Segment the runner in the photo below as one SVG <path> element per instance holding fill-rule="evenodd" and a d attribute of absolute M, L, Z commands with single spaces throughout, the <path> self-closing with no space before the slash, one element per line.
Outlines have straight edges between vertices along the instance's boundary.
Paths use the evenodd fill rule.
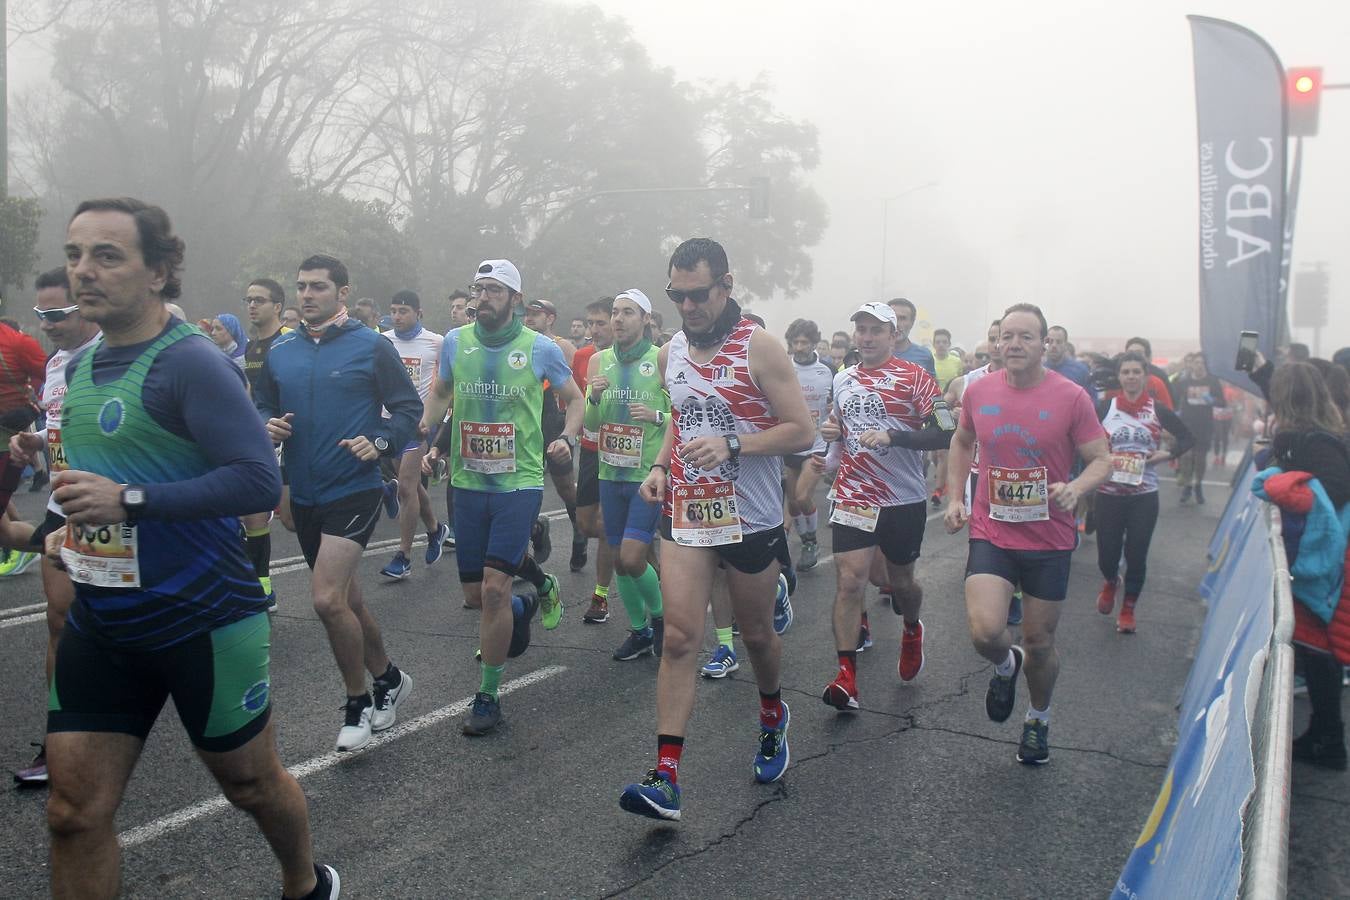
<path fill-rule="evenodd" d="M 613 553 L 620 594 L 632 630 L 612 657 L 623 662 L 649 652 L 662 656 L 664 628 L 662 597 L 658 574 L 648 559 L 660 512 L 660 504 L 637 496 L 640 485 L 655 461 L 669 427 L 670 403 L 658 371 L 658 350 L 649 339 L 651 303 L 642 291 L 633 288 L 617 295 L 613 303 L 612 322 L 613 346 L 591 356 L 587 372 L 588 392 L 584 427 L 598 435 L 599 487 L 607 543 Z"/>
<path fill-rule="evenodd" d="M 1077 541 L 1073 513 L 1079 497 L 1100 485 L 1110 474 L 1110 460 L 1106 436 L 1085 391 L 1042 365 L 1048 328 L 1042 313 L 1036 306 L 1019 302 L 1004 312 L 999 340 L 1005 371 L 967 387 L 958 428 L 952 443 L 945 524 L 950 534 L 972 525 L 965 588 L 967 613 L 974 647 L 996 667 L 986 697 L 986 712 L 992 721 L 1005 722 L 1014 708 L 1017 678 L 1024 665 L 1031 699 L 1017 754 L 1020 763 L 1048 763 L 1050 704 L 1059 664 L 1053 638 L 1067 590 L 1071 555 Z M 1024 592 L 1023 646 L 1014 645 L 1006 624 L 1012 593 L 1020 585 Z M 960 496 L 977 439 L 980 447 L 978 483 L 969 512 Z M 1076 454 L 1087 463 L 1082 474 L 1072 481 L 1067 480 Z"/>
<path fill-rule="evenodd" d="M 789 709 L 780 696 L 781 642 L 773 627 L 773 600 L 779 575 L 778 554 L 785 544 L 780 456 L 808 448 L 815 433 L 783 345 L 741 316 L 724 248 L 711 239 L 697 238 L 683 242 L 670 258 L 668 294 L 681 311 L 684 328 L 660 351 L 659 366 L 674 409 L 674 423 L 640 491 L 647 502 L 663 501 L 664 548 L 660 580 L 666 615 L 666 638 L 657 685 L 657 764 L 640 783 L 627 785 L 619 801 L 625 811 L 670 821 L 680 818 L 679 762 L 694 701 L 694 672 L 715 570 L 723 564 L 736 616 L 753 667 L 760 697 L 759 746 L 751 765 L 756 782 L 778 781 L 789 763 Z"/>
<path fill-rule="evenodd" d="M 1166 371 L 1154 364 L 1151 343 L 1145 337 L 1131 337 L 1126 343 L 1125 352 L 1139 353 L 1146 360 L 1148 376 L 1146 389 L 1154 401 L 1155 406 L 1165 406 L 1175 412 L 1177 405 L 1177 398 L 1174 393 Z"/>
<path fill-rule="evenodd" d="M 8 435 L 23 431 L 39 418 L 40 411 L 33 401 L 45 375 L 45 352 L 35 339 L 4 322 L 0 322 L 0 432 L 4 435 L 0 456 L 7 452 Z M 38 562 L 38 554 L 5 547 L 0 553 L 0 576 L 19 575 Z M 32 527 L 20 521 L 17 512 L 10 503 L 0 508 L 0 517 L 22 530 Z"/>
<path fill-rule="evenodd" d="M 281 321 L 283 326 L 291 330 L 297 330 L 301 328 L 303 320 L 302 320 L 300 308 L 291 306 L 284 309 L 281 316 Z"/>
<path fill-rule="evenodd" d="M 904 298 L 894 298 L 888 303 L 897 318 L 897 328 L 894 352 L 895 357 L 914 363 L 922 367 L 931 376 L 936 377 L 935 363 L 932 352 L 927 348 L 912 342 L 909 337 L 909 333 L 917 321 L 917 310 L 912 302 Z"/>
<path fill-rule="evenodd" d="M 827 444 L 817 431 L 831 407 L 834 370 L 822 360 L 815 348 L 820 340 L 819 328 L 813 321 L 798 318 L 789 327 L 785 336 L 793 361 L 793 367 L 814 426 L 817 430 L 814 444 L 807 452 L 784 455 L 784 491 L 787 498 L 787 509 L 802 545 L 797 567 L 804 572 L 818 565 L 819 551 L 817 536 L 818 514 L 814 497 L 821 475 L 818 468 L 804 464 L 815 454 L 824 454 Z"/>
<path fill-rule="evenodd" d="M 1124 597 L 1116 626 L 1119 633 L 1136 632 L 1135 608 L 1145 580 L 1147 556 L 1159 510 L 1157 474 L 1154 465 L 1179 457 L 1192 447 L 1195 441 L 1186 425 L 1170 409 L 1157 405 L 1145 390 L 1148 362 L 1139 354 L 1127 353 L 1118 360 L 1116 375 L 1121 387 L 1121 393 L 1098 403 L 1098 415 L 1109 437 L 1112 467 L 1109 479 L 1098 488 L 1096 515 L 1098 563 L 1104 582 L 1097 599 L 1098 612 L 1107 616 L 1113 612 L 1119 583 L 1119 568 L 1123 551 L 1125 564 Z M 1160 436 L 1166 430 L 1176 442 L 1170 451 L 1163 446 Z"/>
<path fill-rule="evenodd" d="M 952 337 L 949 329 L 939 328 L 933 332 L 934 371 L 940 388 L 944 393 L 952 381 L 965 372 L 964 362 L 961 357 L 952 351 Z M 931 496 L 931 503 L 935 509 L 940 506 L 947 478 L 947 452 L 945 449 L 933 452 L 933 457 L 936 463 L 935 486 Z"/>
<path fill-rule="evenodd" d="M 249 324 L 250 337 L 245 349 L 243 366 L 250 392 L 256 396 L 258 379 L 261 375 L 267 353 L 278 336 L 293 330 L 282 325 L 279 314 L 285 303 L 285 293 L 280 284 L 269 278 L 256 278 L 247 286 L 244 298 Z M 268 598 L 270 611 L 276 610 L 276 595 L 272 588 L 270 576 L 271 542 L 271 511 L 242 517 L 245 551 Z M 277 461 L 282 473 L 282 498 L 278 505 L 284 525 L 290 530 L 294 530 L 290 512 L 290 500 L 281 448 L 277 445 Z"/>
<path fill-rule="evenodd" d="M 1089 366 L 1072 355 L 1067 329 L 1059 325 L 1048 328 L 1044 361 L 1044 368 L 1056 372 L 1084 389 L 1094 404 L 1097 400 L 1097 393 L 1091 379 L 1091 371 Z"/>
<path fill-rule="evenodd" d="M 1211 443 L 1214 424 L 1214 411 L 1226 407 L 1226 401 L 1221 382 L 1207 370 L 1207 358 L 1202 351 L 1189 355 L 1186 371 L 1176 383 L 1176 393 L 1180 402 L 1178 413 L 1194 436 L 1195 443 L 1191 450 L 1179 459 L 1177 480 L 1182 489 L 1180 504 L 1188 504 L 1193 497 L 1197 505 L 1205 505 L 1203 483 L 1208 461 L 1208 449 Z"/>
<path fill-rule="evenodd" d="M 461 327 L 469 323 L 467 311 L 469 296 L 464 290 L 454 290 L 448 297 L 450 321 L 450 329 Z"/>
<path fill-rule="evenodd" d="M 579 532 L 575 528 L 570 567 L 573 572 L 581 572 L 587 561 L 587 539 L 597 538 L 596 579 L 590 608 L 607 607 L 608 588 L 614 572 L 613 552 L 605 538 L 599 492 L 598 459 L 598 435 L 583 428 L 578 457 L 577 522 Z M 591 356 L 610 347 L 613 342 L 612 319 L 612 298 L 605 297 L 586 305 L 586 320 L 592 343 L 577 350 L 573 364 L 573 374 L 580 390 L 585 390 L 585 380 Z"/>
<path fill-rule="evenodd" d="M 243 374 L 193 327 L 170 315 L 163 301 L 179 296 L 184 247 L 162 209 L 126 198 L 82 202 L 69 223 L 65 248 L 68 270 L 82 317 L 103 327 L 103 340 L 68 365 L 60 438 L 70 469 L 58 476 L 54 495 L 69 523 L 47 538 L 48 554 L 59 557 L 76 584 L 76 598 L 60 641 L 49 699 L 48 732 L 52 894 L 61 897 L 114 897 L 120 888 L 120 856 L 114 817 L 147 736 L 169 696 L 197 752 L 232 804 L 250 813 L 282 865 L 283 897 L 337 897 L 341 886 L 334 868 L 313 863 L 306 797 L 279 759 L 270 715 L 269 664 L 270 627 L 265 597 L 241 548 L 237 516 L 274 506 L 280 486 L 271 446 L 246 394 Z"/>
<path fill-rule="evenodd" d="M 479 305 L 474 326 L 453 330 L 443 344 L 438 374 L 421 423 L 427 434 L 441 421 L 453 398 L 451 464 L 455 501 L 458 567 L 468 606 L 480 609 L 480 686 L 461 730 L 471 737 L 490 733 L 501 720 L 499 689 L 513 630 L 511 578 L 518 575 L 536 587 L 543 626 L 550 631 L 559 625 L 563 611 L 556 577 L 543 572 L 527 551 L 534 522 L 542 503 L 544 454 L 558 462 L 571 454 L 581 427 L 583 399 L 556 343 L 526 328 L 513 311 L 524 298 L 519 270 L 507 259 L 483 261 L 475 273 L 474 293 Z M 540 427 L 546 380 L 555 386 L 568 408 L 562 435 L 545 448 Z"/>
<path fill-rule="evenodd" d="M 892 357 L 896 331 L 895 313 L 886 303 L 864 303 L 852 316 L 861 362 L 834 377 L 832 414 L 820 428 L 839 470 L 829 494 L 833 504 L 831 518 L 837 582 L 833 621 L 839 672 L 822 696 L 825 703 L 842 710 L 857 709 L 856 640 L 873 556 L 881 555 L 895 614 L 903 616 L 904 624 L 897 667 L 901 681 L 913 681 L 923 669 L 922 588 L 914 577 L 914 565 L 920 553 L 927 518 L 926 489 L 921 451 L 946 446 L 955 427 L 936 381 L 918 365 Z"/>
<path fill-rule="evenodd" d="M 348 272 L 341 260 L 318 253 L 300 263 L 296 291 L 304 317 L 304 329 L 277 338 L 268 353 L 254 399 L 274 442 L 283 443 L 292 495 L 292 509 L 301 551 L 311 571 L 313 605 L 324 626 L 345 687 L 344 719 L 335 744 L 338 751 L 360 750 L 375 733 L 394 726 L 398 707 L 410 694 L 413 680 L 389 660 L 377 621 L 365 603 L 356 567 L 378 520 L 381 492 L 378 458 L 393 457 L 412 442 L 422 404 L 394 345 L 347 314 Z M 373 676 L 373 696 L 366 686 L 366 670 Z M 393 416 L 381 418 L 382 405 Z"/>
<path fill-rule="evenodd" d="M 381 571 L 382 575 L 397 580 L 407 579 L 411 572 L 410 554 L 418 518 L 426 529 L 427 545 L 424 557 L 426 565 L 431 566 L 441 558 L 445 541 L 450 535 L 450 527 L 437 521 L 428 492 L 422 481 L 422 461 L 428 447 L 423 437 L 414 437 L 403 449 L 397 468 L 399 507 L 400 546 L 393 559 Z M 421 400 L 425 403 L 433 381 L 443 340 L 442 336 L 423 327 L 420 298 L 414 291 L 404 290 L 393 295 L 389 306 L 394 328 L 384 335 L 393 345 Z"/>

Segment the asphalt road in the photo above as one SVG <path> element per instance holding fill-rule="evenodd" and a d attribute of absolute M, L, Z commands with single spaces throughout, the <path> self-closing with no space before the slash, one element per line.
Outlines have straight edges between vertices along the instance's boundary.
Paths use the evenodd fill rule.
<path fill-rule="evenodd" d="M 785 637 L 783 697 L 792 705 L 791 766 L 781 783 L 761 787 L 749 773 L 756 742 L 756 689 L 748 668 L 723 681 L 702 680 L 682 769 L 684 819 L 668 826 L 621 812 L 617 793 L 653 764 L 655 659 L 616 663 L 609 656 L 625 635 L 621 610 L 599 627 L 581 623 L 594 572 L 567 573 L 569 525 L 561 514 L 553 520 L 554 558 L 544 567 L 560 574 L 567 608 L 562 627 L 549 634 L 536 627 L 533 647 L 506 669 L 503 728 L 485 739 L 465 738 L 457 726 L 478 682 L 476 613 L 463 609 L 452 553 L 428 570 L 417 547 L 413 575 L 391 584 L 377 573 L 392 550 L 369 551 L 360 575 L 393 657 L 416 681 L 397 728 L 365 751 L 340 757 L 332 752 L 343 694 L 292 534 L 274 527 L 274 584 L 281 598 L 273 635 L 274 714 L 282 757 L 297 770 L 310 805 L 318 856 L 340 868 L 347 897 L 837 896 L 1076 897 L 1107 895 L 1153 803 L 1175 736 L 1175 710 L 1204 614 L 1194 589 L 1227 489 L 1210 487 L 1208 507 L 1181 507 L 1167 485 L 1136 636 L 1122 636 L 1095 609 L 1095 546 L 1090 537 L 1078 552 L 1059 638 L 1062 670 L 1053 710 L 1050 765 L 1032 769 L 1014 761 L 1020 717 L 998 726 L 984 717 L 983 695 L 991 667 L 972 651 L 965 629 L 961 583 L 967 537 L 945 535 L 940 520 L 930 520 L 919 575 L 926 591 L 927 667 L 916 682 L 902 686 L 894 672 L 900 623 L 869 597 L 876 648 L 859 657 L 861 712 L 841 715 L 818 699 L 836 669 L 829 617 L 836 578 L 829 560 L 800 578 L 794 626 Z M 224 805 L 168 710 L 148 742 L 119 815 L 126 895 L 137 897 L 264 897 L 278 892 L 279 872 L 250 819 Z M 0 756 L 12 770 L 26 763 L 44 724 L 40 579 L 32 572 L 0 581 L 0 690 L 9 724 L 0 738 Z M 7 897 L 37 897 L 48 891 L 44 791 L 0 791 L 0 882 Z M 1344 781 L 1329 777 L 1294 785 L 1331 811 L 1345 815 Z M 43 497 L 20 495 L 20 511 L 36 520 Z M 394 522 L 385 520 L 373 541 L 395 537 Z M 543 509 L 561 510 L 550 488 Z"/>

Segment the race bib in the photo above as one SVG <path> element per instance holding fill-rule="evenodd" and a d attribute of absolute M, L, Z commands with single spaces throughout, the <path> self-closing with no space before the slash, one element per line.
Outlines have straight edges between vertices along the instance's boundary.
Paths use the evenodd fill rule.
<path fill-rule="evenodd" d="M 113 588 L 137 588 L 141 586 L 138 559 L 137 529 L 133 524 L 121 523 L 116 525 L 94 526 L 67 526 L 65 541 L 61 549 L 62 561 L 72 581 L 98 587 Z"/>
<path fill-rule="evenodd" d="M 402 358 L 402 362 L 410 379 L 415 386 L 420 385 L 421 381 L 421 372 L 422 360 L 419 358 Z"/>
<path fill-rule="evenodd" d="M 1112 467 L 1110 482 L 1130 486 L 1136 486 L 1142 483 L 1146 468 L 1146 456 L 1142 453 L 1121 453 L 1111 455 Z"/>
<path fill-rule="evenodd" d="M 686 546 L 707 547 L 738 543 L 742 540 L 741 525 L 737 509 L 734 485 L 729 482 L 720 481 L 690 485 L 676 485 L 672 492 L 672 536 L 677 543 Z"/>
<path fill-rule="evenodd" d="M 991 519 L 1006 522 L 1021 522 L 1044 521 L 1049 519 L 1047 472 L 1045 467 L 1018 469 L 1008 469 L 991 466 L 988 471 L 988 494 Z"/>
<path fill-rule="evenodd" d="M 481 474 L 500 474 L 516 472 L 515 426 L 511 423 L 476 423 L 460 422 L 461 443 L 461 464 L 465 470 Z"/>
<path fill-rule="evenodd" d="M 640 465 L 643 445 L 643 429 L 639 426 L 605 422 L 601 425 L 598 444 L 600 460 L 608 465 L 620 468 L 636 468 Z"/>
<path fill-rule="evenodd" d="M 836 502 L 833 507 L 829 521 L 834 524 L 838 524 L 871 533 L 876 529 L 881 508 L 877 506 L 856 505 Z"/>
<path fill-rule="evenodd" d="M 50 469 L 52 473 L 68 470 L 69 466 L 61 439 L 61 433 L 59 428 L 47 428 L 47 434 Z"/>

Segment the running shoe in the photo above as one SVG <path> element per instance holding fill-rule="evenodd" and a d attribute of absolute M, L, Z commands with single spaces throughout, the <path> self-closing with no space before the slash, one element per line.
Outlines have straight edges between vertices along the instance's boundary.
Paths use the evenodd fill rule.
<path fill-rule="evenodd" d="M 45 745 L 40 743 L 32 743 L 38 750 L 30 765 L 14 774 L 14 780 L 19 786 L 34 787 L 45 786 L 48 782 L 48 773 L 45 752 Z"/>
<path fill-rule="evenodd" d="M 1015 703 L 1017 679 L 1023 667 L 1024 654 L 1021 646 L 1013 645 L 1011 649 L 1014 660 L 1014 670 L 1010 676 L 1001 676 L 996 673 L 991 679 L 985 698 L 986 712 L 989 719 L 995 722 L 1005 722 L 1011 714 Z"/>
<path fill-rule="evenodd" d="M 897 668 L 900 679 L 905 682 L 913 681 L 923 670 L 925 659 L 923 646 L 924 634 L 924 627 L 922 621 L 918 620 L 913 630 L 907 627 L 903 628 Z"/>
<path fill-rule="evenodd" d="M 784 700 L 782 704 L 782 720 L 778 728 L 766 728 L 762 726 L 759 741 L 760 745 L 752 765 L 755 780 L 763 785 L 780 780 L 790 761 L 790 755 L 787 734 L 790 721 L 790 713 L 788 705 Z"/>
<path fill-rule="evenodd" d="M 1119 580 L 1118 578 L 1110 581 L 1105 581 L 1099 591 L 1097 599 L 1097 609 L 1100 614 L 1105 615 L 1110 615 L 1114 611 L 1115 601 Z"/>
<path fill-rule="evenodd" d="M 273 613 L 277 611 L 278 607 L 277 596 L 272 586 L 270 577 L 262 577 L 260 576 L 258 580 L 268 602 L 268 612 Z"/>
<path fill-rule="evenodd" d="M 587 542 L 573 542 L 569 564 L 570 571 L 574 573 L 580 573 L 585 567 L 588 561 Z"/>
<path fill-rule="evenodd" d="M 336 743 L 336 749 L 343 752 L 357 750 L 367 745 L 372 737 L 371 721 L 373 709 L 373 705 L 369 695 L 358 698 L 351 699 L 342 707 L 344 714 L 344 723 L 339 733 Z"/>
<path fill-rule="evenodd" d="M 1023 598 L 1021 590 L 1015 592 L 1012 596 L 1006 621 L 1009 626 L 1016 626 L 1022 624 L 1023 620 Z"/>
<path fill-rule="evenodd" d="M 550 524 L 549 520 L 543 516 L 537 516 L 531 528 L 531 545 L 535 562 L 542 565 L 550 557 L 552 547 L 551 543 Z"/>
<path fill-rule="evenodd" d="M 733 619 L 731 626 L 733 636 L 740 636 L 740 630 L 737 622 Z"/>
<path fill-rule="evenodd" d="M 1345 771 L 1350 763 L 1348 759 L 1342 727 L 1324 732 L 1313 732 L 1311 729 L 1292 741 L 1292 758 L 1297 761 L 1309 763 L 1315 766 L 1336 771 Z"/>
<path fill-rule="evenodd" d="M 583 615 L 583 622 L 587 624 L 601 624 L 607 621 L 609 617 L 609 611 L 607 599 L 599 596 L 598 594 L 593 594 L 588 609 Z"/>
<path fill-rule="evenodd" d="M 371 730 L 378 733 L 395 725 L 398 705 L 405 700 L 411 692 L 413 685 L 412 678 L 405 672 L 399 669 L 399 681 L 391 686 L 376 678 L 373 685 L 374 708 L 371 718 Z"/>
<path fill-rule="evenodd" d="M 1192 488 L 1189 486 L 1183 486 L 1180 498 L 1179 503 L 1184 505 L 1190 502 L 1192 494 Z"/>
<path fill-rule="evenodd" d="M 382 500 L 387 517 L 391 519 L 397 519 L 400 509 L 400 503 L 398 495 L 398 481 L 395 477 L 383 482 L 382 493 Z"/>
<path fill-rule="evenodd" d="M 452 548 L 456 547 L 456 536 L 453 526 L 447 525 L 446 528 L 446 535 L 442 543 L 445 548 Z"/>
<path fill-rule="evenodd" d="M 662 658 L 664 637 L 664 616 L 652 616 L 650 619 L 650 625 L 652 630 L 653 646 L 653 655 L 658 658 Z"/>
<path fill-rule="evenodd" d="M 0 566 L 0 577 L 21 575 L 38 562 L 40 554 L 34 552 L 16 551 L 11 551 L 8 556 Z"/>
<path fill-rule="evenodd" d="M 654 652 L 654 635 L 645 630 L 639 631 L 630 631 L 624 642 L 613 654 L 613 659 L 617 661 L 628 661 L 636 659 L 645 653 Z"/>
<path fill-rule="evenodd" d="M 780 574 L 786 581 L 787 589 L 787 593 L 789 597 L 795 594 L 797 587 L 797 576 L 793 567 L 789 565 L 781 568 Z"/>
<path fill-rule="evenodd" d="M 491 732 L 501 721 L 501 709 L 499 700 L 484 692 L 478 692 L 475 696 L 468 714 L 462 723 L 462 730 L 465 735 L 474 736 L 481 736 Z"/>
<path fill-rule="evenodd" d="M 814 534 L 803 535 L 802 545 L 798 560 L 797 568 L 802 571 L 808 571 L 816 567 L 819 561 L 819 546 Z"/>
<path fill-rule="evenodd" d="M 794 616 L 788 588 L 788 581 L 784 574 L 780 573 L 778 580 L 775 599 L 773 617 L 773 627 L 776 633 L 781 636 L 791 627 Z"/>
<path fill-rule="evenodd" d="M 1203 506 L 1206 502 L 1203 491 L 1203 486 L 1197 482 L 1194 489 L 1194 496 L 1196 504 Z"/>
<path fill-rule="evenodd" d="M 825 688 L 822 697 L 823 702 L 841 711 L 859 709 L 858 694 L 856 683 L 856 677 L 850 675 L 841 668 L 835 680 Z"/>
<path fill-rule="evenodd" d="M 1018 748 L 1016 756 L 1018 762 L 1031 765 L 1041 765 L 1049 762 L 1048 730 L 1049 723 L 1039 719 L 1030 719 L 1025 721 L 1021 739 Z"/>
<path fill-rule="evenodd" d="M 675 821 L 680 820 L 680 788 L 664 774 L 652 768 L 641 782 L 629 785 L 622 791 L 619 802 L 622 809 L 628 812 L 656 819 Z"/>
<path fill-rule="evenodd" d="M 1120 613 L 1117 619 L 1116 627 L 1117 633 L 1128 634 L 1136 633 L 1135 605 L 1138 599 L 1127 594 L 1122 604 Z"/>
<path fill-rule="evenodd" d="M 545 629 L 550 631 L 556 629 L 560 623 L 563 615 L 563 604 L 560 598 L 559 586 L 556 577 L 550 574 L 545 576 L 546 582 L 545 587 L 539 591 L 539 606 L 541 613 L 541 623 Z"/>
<path fill-rule="evenodd" d="M 864 613 L 861 620 L 856 652 L 862 652 L 872 647 L 873 643 L 870 630 L 870 624 L 866 613 Z"/>
<path fill-rule="evenodd" d="M 945 488 L 937 488 L 931 495 L 930 501 L 932 508 L 936 509 L 940 508 Z"/>
<path fill-rule="evenodd" d="M 538 611 L 539 607 L 538 595 L 531 586 L 513 587 L 512 605 L 513 615 L 513 628 L 511 640 L 508 650 L 508 658 L 516 658 L 523 654 L 529 647 L 531 640 L 531 620 Z M 481 660 L 481 652 L 476 658 Z M 518 593 L 522 589 L 526 593 Z"/>
<path fill-rule="evenodd" d="M 336 870 L 330 865 L 322 865 L 314 864 L 316 876 L 316 887 L 310 896 L 322 900 L 339 900 L 341 889 L 341 880 Z"/>
<path fill-rule="evenodd" d="M 411 563 L 409 559 L 402 551 L 397 551 L 390 563 L 380 570 L 380 574 L 395 580 L 402 580 L 408 578 L 411 572 Z"/>
<path fill-rule="evenodd" d="M 425 554 L 426 565 L 430 566 L 437 562 L 443 554 L 445 543 L 448 538 L 452 540 L 452 532 L 447 524 L 439 523 L 435 532 L 428 532 L 428 542 Z"/>
<path fill-rule="evenodd" d="M 719 644 L 710 660 L 700 670 L 703 677 L 717 679 L 721 679 L 738 670 L 739 666 L 734 650 L 728 646 Z"/>

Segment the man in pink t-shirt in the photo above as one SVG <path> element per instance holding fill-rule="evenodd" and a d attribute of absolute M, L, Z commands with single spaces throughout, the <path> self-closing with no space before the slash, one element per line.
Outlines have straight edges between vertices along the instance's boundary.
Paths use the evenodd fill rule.
<path fill-rule="evenodd" d="M 1078 501 L 1110 477 L 1109 442 L 1085 390 L 1042 365 L 1048 326 L 1039 307 L 1021 302 L 1006 310 L 999 329 L 1005 371 L 979 380 L 965 392 L 959 424 L 951 444 L 945 525 L 950 534 L 970 523 L 971 537 L 965 584 L 968 618 L 975 649 L 996 666 L 986 697 L 986 712 L 992 721 L 1005 722 L 1015 705 L 1016 679 L 1024 664 L 1031 699 L 1017 756 L 1021 763 L 1038 764 L 1048 762 L 1049 707 L 1059 666 L 1053 638 L 1067 590 L 1070 560 L 1076 541 L 1074 510 Z M 1020 587 L 1024 595 L 1023 647 L 1014 645 L 1005 621 L 1014 590 Z M 978 475 L 969 512 L 963 503 L 963 478 L 977 440 L 980 447 Z M 1085 463 L 1082 474 L 1070 480 L 1076 453 Z"/>

